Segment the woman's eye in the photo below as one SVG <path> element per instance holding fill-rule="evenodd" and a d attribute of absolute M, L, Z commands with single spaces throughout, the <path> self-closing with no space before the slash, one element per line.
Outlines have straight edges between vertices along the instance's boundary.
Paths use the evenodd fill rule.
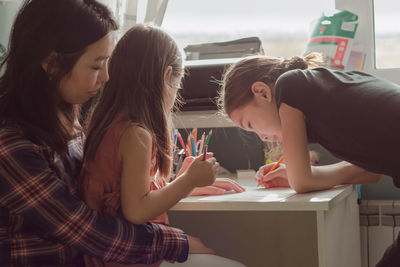
<path fill-rule="evenodd" d="M 92 69 L 97 71 L 102 69 L 100 68 L 102 67 L 92 67 Z"/>

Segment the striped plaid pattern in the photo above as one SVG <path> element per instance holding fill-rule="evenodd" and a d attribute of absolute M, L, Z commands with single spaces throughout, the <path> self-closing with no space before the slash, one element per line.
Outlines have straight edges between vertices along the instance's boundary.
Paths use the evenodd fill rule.
<path fill-rule="evenodd" d="M 104 261 L 110 261 L 122 263 L 152 263 L 162 259 L 181 262 L 186 260 L 188 252 L 188 243 L 186 235 L 180 230 L 159 224 L 134 225 L 122 220 L 91 210 L 77 197 L 75 179 L 80 169 L 82 141 L 79 137 L 69 144 L 70 150 L 69 156 L 63 157 L 52 157 L 52 151 L 45 147 L 37 145 L 26 139 L 17 126 L 13 125 L 0 125 L 0 266 L 36 266 L 74 264 L 81 259 L 81 253 L 101 258 Z"/>

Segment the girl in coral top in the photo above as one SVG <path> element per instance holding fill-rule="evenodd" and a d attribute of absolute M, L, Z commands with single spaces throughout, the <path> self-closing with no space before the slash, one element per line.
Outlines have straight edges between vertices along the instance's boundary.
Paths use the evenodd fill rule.
<path fill-rule="evenodd" d="M 127 32 L 117 44 L 109 63 L 109 74 L 110 78 L 88 118 L 89 122 L 85 149 L 84 164 L 80 184 L 80 188 L 84 199 L 88 205 L 99 211 L 105 212 L 117 217 L 122 217 L 136 224 L 145 224 L 149 221 L 168 225 L 166 211 L 181 199 L 192 193 L 195 188 L 213 185 L 219 165 L 215 158 L 210 155 L 204 162 L 201 156 L 191 159 L 190 165 L 186 163 L 180 175 L 171 183 L 165 182 L 170 174 L 172 157 L 169 118 L 183 74 L 182 58 L 175 42 L 170 36 L 157 27 L 145 25 L 136 25 Z M 189 250 L 189 259 L 184 266 L 198 266 L 206 264 L 213 266 L 244 266 L 237 262 L 217 256 L 197 238 L 188 236 Z M 85 257 L 86 266 L 122 266 L 117 263 L 105 263 L 95 258 Z M 234 182 L 227 182 L 222 187 L 240 192 L 245 190 Z M 172 263 L 158 262 L 151 266 L 167 266 Z M 200 259 L 201 263 L 195 264 Z"/>

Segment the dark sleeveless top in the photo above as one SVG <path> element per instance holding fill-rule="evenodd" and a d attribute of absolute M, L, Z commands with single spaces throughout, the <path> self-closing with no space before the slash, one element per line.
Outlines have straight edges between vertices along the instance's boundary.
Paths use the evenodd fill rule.
<path fill-rule="evenodd" d="M 318 143 L 337 157 L 372 172 L 392 176 L 396 186 L 400 188 L 400 85 L 373 76 L 359 71 L 340 71 L 323 68 L 316 68 L 309 70 L 302 70 L 298 69 L 289 71 L 279 77 L 275 86 L 276 101 L 278 108 L 282 102 L 303 112 L 306 122 L 308 142 L 313 143 Z"/>

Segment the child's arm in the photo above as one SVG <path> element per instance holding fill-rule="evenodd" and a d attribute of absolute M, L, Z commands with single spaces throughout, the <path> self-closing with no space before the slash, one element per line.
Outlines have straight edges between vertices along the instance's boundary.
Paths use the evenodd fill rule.
<path fill-rule="evenodd" d="M 200 187 L 196 187 L 190 194 L 190 196 L 211 195 L 222 195 L 226 192 L 228 191 L 232 191 L 232 190 L 239 193 L 245 191 L 245 190 L 246 189 L 236 182 L 230 179 L 226 178 L 217 178 L 214 183 L 210 186 Z M 183 175 L 195 158 L 191 156 L 185 158 L 181 168 L 180 169 L 178 173 L 178 176 Z M 207 152 L 207 158 L 211 158 L 213 157 L 213 153 L 209 152 L 208 154 Z"/>
<path fill-rule="evenodd" d="M 324 174 L 333 176 L 333 175 L 337 176 L 339 175 L 343 177 L 343 184 L 364 184 L 375 183 L 380 180 L 382 176 L 381 174 L 373 173 L 359 167 L 348 162 L 343 161 L 335 164 L 320 166 L 312 166 L 313 175 Z"/>
<path fill-rule="evenodd" d="M 187 172 L 180 176 L 171 183 L 159 190 L 150 191 L 150 176 L 152 145 L 152 139 L 150 133 L 141 127 L 134 126 L 127 129 L 122 135 L 119 146 L 119 151 L 122 158 L 121 191 L 121 201 L 122 211 L 125 218 L 133 223 L 140 224 L 147 222 L 156 217 L 167 210 L 187 195 L 197 186 L 205 186 L 213 183 L 215 179 L 215 173 L 219 163 L 215 163 L 215 157 L 203 162 L 200 157 L 196 158 Z"/>
<path fill-rule="evenodd" d="M 311 167 L 307 144 L 306 128 L 304 116 L 302 112 L 286 104 L 282 103 L 279 112 L 281 121 L 283 140 L 283 150 L 284 152 L 288 179 L 291 186 L 296 192 L 301 193 L 318 190 L 328 189 L 336 185 L 348 183 L 357 183 L 369 181 L 370 182 L 379 178 L 379 174 L 373 174 L 351 164 L 346 162 L 320 167 Z"/>

